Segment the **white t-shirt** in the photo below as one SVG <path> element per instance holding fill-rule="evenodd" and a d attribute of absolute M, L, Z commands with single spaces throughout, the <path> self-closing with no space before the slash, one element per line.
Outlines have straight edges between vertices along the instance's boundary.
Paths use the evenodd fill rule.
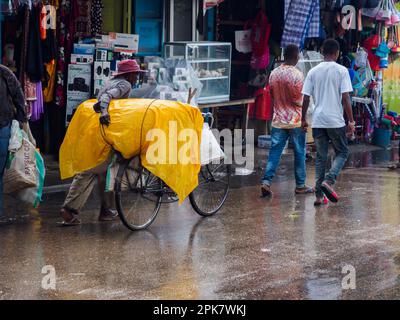
<path fill-rule="evenodd" d="M 342 94 L 348 92 L 352 92 L 353 88 L 348 70 L 335 62 L 323 62 L 309 71 L 305 81 L 302 92 L 305 95 L 313 97 L 315 108 L 313 112 L 312 128 L 341 128 L 345 126 L 344 113 L 342 102 Z"/>

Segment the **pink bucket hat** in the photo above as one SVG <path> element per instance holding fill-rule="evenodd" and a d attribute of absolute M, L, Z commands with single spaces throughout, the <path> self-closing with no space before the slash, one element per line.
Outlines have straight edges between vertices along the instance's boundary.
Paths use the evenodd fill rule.
<path fill-rule="evenodd" d="M 116 76 L 129 73 L 142 73 L 146 71 L 142 70 L 141 70 L 139 65 L 136 60 L 124 60 L 119 62 L 118 61 L 117 69 L 118 67 L 118 71 L 113 73 L 113 76 Z"/>

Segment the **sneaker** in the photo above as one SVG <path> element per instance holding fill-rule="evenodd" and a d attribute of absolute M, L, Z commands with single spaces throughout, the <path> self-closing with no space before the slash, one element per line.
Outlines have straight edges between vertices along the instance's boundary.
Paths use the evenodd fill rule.
<path fill-rule="evenodd" d="M 329 203 L 328 199 L 324 196 L 323 198 L 318 198 L 317 196 L 315 203 L 314 201 L 314 206 L 318 206 L 327 205 Z"/>
<path fill-rule="evenodd" d="M 105 222 L 114 221 L 119 219 L 119 216 L 117 211 L 113 209 L 109 209 L 101 208 L 101 209 L 98 220 L 101 221 Z"/>
<path fill-rule="evenodd" d="M 338 202 L 339 198 L 337 194 L 329 182 L 325 181 L 321 184 L 321 189 L 325 195 L 331 202 L 336 203 Z"/>
<path fill-rule="evenodd" d="M 269 185 L 263 184 L 262 183 L 261 189 L 261 193 L 263 198 L 272 196 L 273 192 L 272 194 L 271 187 Z"/>

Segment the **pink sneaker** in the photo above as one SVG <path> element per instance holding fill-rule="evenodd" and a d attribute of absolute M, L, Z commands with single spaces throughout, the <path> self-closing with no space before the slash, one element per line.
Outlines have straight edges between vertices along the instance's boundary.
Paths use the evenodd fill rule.
<path fill-rule="evenodd" d="M 326 197 L 331 201 L 331 202 L 336 203 L 339 201 L 339 198 L 337 194 L 331 185 L 326 181 L 325 181 L 321 184 L 321 188 Z"/>
<path fill-rule="evenodd" d="M 318 196 L 315 202 L 314 201 L 314 206 L 319 206 L 326 205 L 330 202 L 328 200 L 325 196 L 322 198 L 318 198 Z"/>

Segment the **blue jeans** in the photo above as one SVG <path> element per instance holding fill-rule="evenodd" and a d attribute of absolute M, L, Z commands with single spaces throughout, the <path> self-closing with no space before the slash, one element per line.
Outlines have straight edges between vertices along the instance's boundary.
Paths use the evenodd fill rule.
<path fill-rule="evenodd" d="M 10 126 L 5 126 L 7 127 L 0 128 L 0 217 L 4 216 L 3 209 L 3 180 L 4 170 L 6 165 L 8 153 L 8 149 L 11 132 L 11 130 Z"/>
<path fill-rule="evenodd" d="M 346 162 L 349 156 L 348 141 L 346 135 L 346 127 L 341 128 L 326 129 L 314 128 L 313 131 L 313 135 L 315 142 L 317 151 L 316 164 L 316 196 L 322 199 L 323 195 L 321 188 L 322 182 L 326 181 L 333 185 L 334 185 L 339 174 Z M 329 141 L 331 141 L 335 152 L 335 157 L 330 169 L 326 174 L 326 168 L 328 157 L 329 145 Z"/>
<path fill-rule="evenodd" d="M 294 164 L 296 184 L 296 188 L 302 188 L 305 186 L 306 178 L 306 134 L 301 128 L 287 129 L 272 128 L 271 138 L 272 142 L 271 148 L 269 153 L 268 162 L 265 174 L 262 180 L 262 184 L 271 185 L 272 180 L 276 174 L 276 171 L 279 165 L 282 153 L 289 138 L 291 138 L 294 146 L 294 153 L 295 159 Z"/>

